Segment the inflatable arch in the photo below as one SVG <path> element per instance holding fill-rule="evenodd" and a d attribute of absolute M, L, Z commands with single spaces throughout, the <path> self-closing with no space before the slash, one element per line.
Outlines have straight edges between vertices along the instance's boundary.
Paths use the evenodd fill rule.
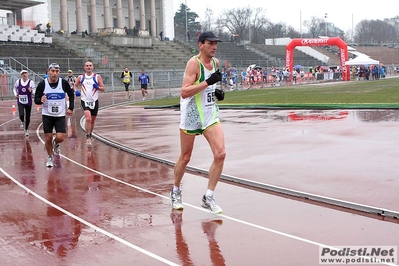
<path fill-rule="evenodd" d="M 347 45 L 341 38 L 337 37 L 330 38 L 315 38 L 293 39 L 286 47 L 286 60 L 285 64 L 287 69 L 292 70 L 294 65 L 293 59 L 294 57 L 294 48 L 297 46 L 338 46 L 340 50 L 340 67 L 342 71 L 342 80 L 346 81 L 350 80 L 349 66 L 345 65 L 345 62 L 348 61 L 348 50 Z"/>

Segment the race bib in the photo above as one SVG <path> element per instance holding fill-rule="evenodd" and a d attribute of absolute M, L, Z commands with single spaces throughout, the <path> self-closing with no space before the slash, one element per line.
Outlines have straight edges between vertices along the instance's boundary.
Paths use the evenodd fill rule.
<path fill-rule="evenodd" d="M 87 108 L 94 109 L 95 107 L 95 102 L 87 102 L 86 100 L 85 105 L 85 107 L 89 107 Z"/>
<path fill-rule="evenodd" d="M 48 108 L 48 112 L 52 115 L 59 115 L 61 113 L 62 107 L 61 109 L 62 105 L 62 101 L 51 101 L 50 103 L 49 101 Z"/>
<path fill-rule="evenodd" d="M 28 102 L 28 96 L 26 95 L 19 95 L 19 102 L 22 104 L 27 104 Z"/>

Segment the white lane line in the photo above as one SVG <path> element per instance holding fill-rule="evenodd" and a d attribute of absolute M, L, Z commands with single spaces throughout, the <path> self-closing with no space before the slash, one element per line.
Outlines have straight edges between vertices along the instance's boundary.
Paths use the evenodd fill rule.
<path fill-rule="evenodd" d="M 19 121 L 19 117 L 15 118 L 14 118 L 7 121 L 1 124 L 0 123 L 0 127 L 4 126 L 9 123 L 15 121 L 13 120 L 17 120 L 18 119 Z"/>
<path fill-rule="evenodd" d="M 146 255 L 168 265 L 179 265 L 155 254 L 149 251 L 139 247 L 101 228 L 96 226 L 81 218 L 64 209 L 53 203 L 44 198 L 22 184 L 10 175 L 0 166 L 0 171 L 11 180 L 16 184 L 29 193 L 35 197 L 56 209 L 78 221 L 95 230 L 121 243 Z"/>
<path fill-rule="evenodd" d="M 255 228 L 266 231 L 302 242 L 320 247 L 324 247 L 339 251 L 341 249 L 321 243 L 300 237 L 269 228 L 249 222 L 240 219 L 225 215 L 221 214 L 220 216 L 235 222 Z M 61 154 L 60 156 L 69 161 L 97 174 L 101 175 L 109 179 L 114 181 L 136 189 L 165 199 L 170 200 L 169 196 L 162 195 L 135 185 L 126 182 L 106 174 L 93 169 L 73 160 L 72 159 Z M 208 213 L 209 211 L 203 208 L 184 202 L 184 205 L 198 210 L 203 211 Z M 44 143 L 39 134 L 39 129 L 41 123 L 37 129 L 37 134 L 42 143 Z M 383 265 L 390 265 L 394 266 L 394 264 L 387 263 Z"/>

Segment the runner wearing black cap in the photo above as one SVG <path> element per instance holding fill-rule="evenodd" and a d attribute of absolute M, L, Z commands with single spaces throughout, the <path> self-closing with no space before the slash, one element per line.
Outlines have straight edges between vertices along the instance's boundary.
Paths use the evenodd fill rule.
<path fill-rule="evenodd" d="M 222 41 L 211 32 L 203 32 L 198 39 L 199 54 L 193 57 L 187 62 L 186 69 L 182 84 L 180 104 L 181 115 L 180 128 L 180 134 L 181 152 L 174 169 L 174 185 L 170 193 L 172 209 L 183 210 L 182 197 L 182 192 L 180 186 L 186 167 L 190 160 L 194 144 L 195 136 L 203 134 L 208 142 L 213 154 L 213 161 L 209 170 L 209 179 L 207 189 L 203 196 L 201 206 L 216 214 L 222 213 L 222 209 L 215 203 L 214 191 L 223 169 L 224 162 L 226 154 L 225 147 L 224 134 L 219 119 L 219 109 L 216 103 L 215 91 L 216 83 L 220 82 L 222 77 L 219 71 L 219 60 L 214 58 L 217 47 L 217 43 Z"/>

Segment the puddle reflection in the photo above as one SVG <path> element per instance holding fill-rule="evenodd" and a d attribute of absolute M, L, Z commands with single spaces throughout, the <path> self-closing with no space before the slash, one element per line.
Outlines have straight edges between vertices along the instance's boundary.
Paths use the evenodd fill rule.
<path fill-rule="evenodd" d="M 201 222 L 201 226 L 203 231 L 206 236 L 208 242 L 210 259 L 213 265 L 221 266 L 225 265 L 225 259 L 221 251 L 215 236 L 217 228 L 223 224 L 223 220 L 219 219 L 210 220 Z M 170 216 L 175 228 L 176 251 L 182 265 L 195 265 L 191 258 L 190 253 L 189 247 L 185 239 L 182 231 L 183 215 L 182 211 L 172 209 Z"/>

